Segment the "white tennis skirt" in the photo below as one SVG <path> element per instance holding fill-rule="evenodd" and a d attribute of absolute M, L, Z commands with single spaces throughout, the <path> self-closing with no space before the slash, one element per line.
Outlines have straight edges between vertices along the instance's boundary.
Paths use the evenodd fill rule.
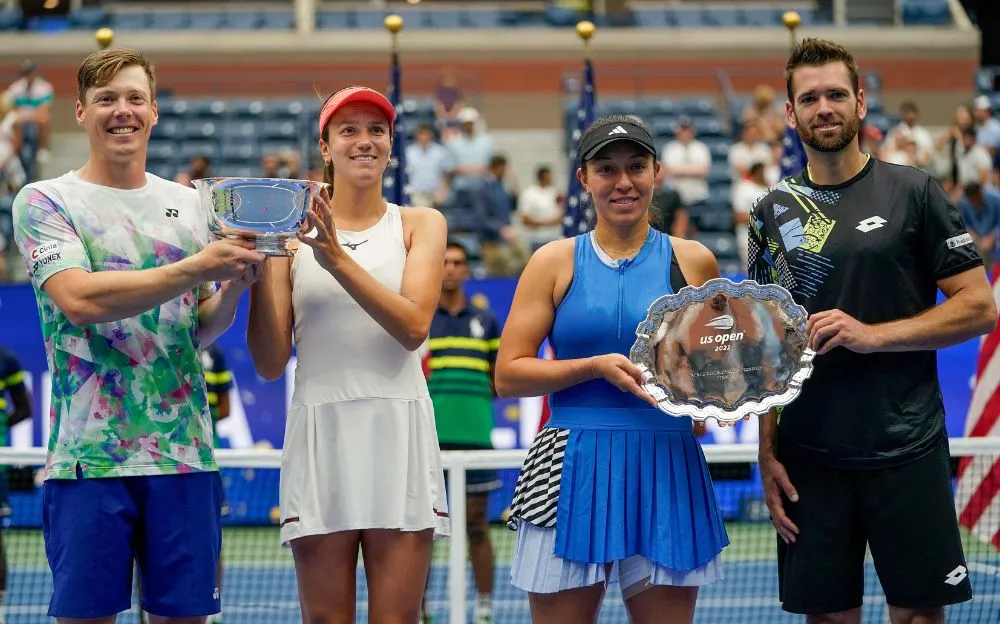
<path fill-rule="evenodd" d="M 431 399 L 410 400 L 388 399 L 364 399 L 305 406 L 291 406 L 287 419 L 281 466 L 279 499 L 281 545 L 287 547 L 295 538 L 358 529 L 395 529 L 405 531 L 433 529 L 435 538 L 448 537 L 450 530 L 444 480 Z"/>

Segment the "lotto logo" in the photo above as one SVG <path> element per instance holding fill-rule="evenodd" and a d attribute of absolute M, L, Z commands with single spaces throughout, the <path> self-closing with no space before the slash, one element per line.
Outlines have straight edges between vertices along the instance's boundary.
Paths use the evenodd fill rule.
<path fill-rule="evenodd" d="M 962 582 L 967 576 L 967 567 L 960 565 L 946 575 L 944 582 L 949 585 L 956 586 Z"/>
<path fill-rule="evenodd" d="M 887 221 L 883 218 L 879 216 L 874 216 L 863 220 L 856 226 L 856 229 L 862 232 L 866 233 L 884 226 Z"/>

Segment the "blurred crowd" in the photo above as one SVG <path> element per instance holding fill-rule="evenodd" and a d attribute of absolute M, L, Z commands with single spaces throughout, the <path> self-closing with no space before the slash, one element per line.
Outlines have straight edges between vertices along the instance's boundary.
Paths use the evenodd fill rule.
<path fill-rule="evenodd" d="M 412 203 L 436 207 L 446 215 L 451 234 L 461 240 L 477 259 L 475 276 L 513 276 L 519 274 L 530 255 L 543 244 L 562 237 L 567 181 L 555 179 L 552 162 L 518 163 L 518 171 L 532 171 L 531 180 L 518 180 L 508 154 L 500 151 L 483 114 L 470 104 L 453 71 L 444 71 L 434 91 L 434 118 L 412 130 L 404 155 Z M 885 133 L 872 123 L 862 128 L 862 149 L 885 161 L 916 167 L 934 175 L 961 209 L 969 229 L 991 265 L 1000 255 L 1000 121 L 994 115 L 993 100 L 983 94 L 957 108 L 950 126 L 935 131 L 922 124 L 917 103 L 902 102 L 894 122 Z M 39 168 L 49 162 L 53 90 L 32 61 L 25 60 L 18 77 L 0 96 L 0 282 L 24 277 L 12 241 L 11 204 L 15 193 L 27 182 L 38 178 Z M 726 158 L 731 222 L 741 266 L 745 269 L 747 217 L 753 204 L 779 178 L 785 120 L 784 99 L 768 86 L 759 86 L 744 109 L 734 116 Z M 698 222 L 690 216 L 700 213 L 709 200 L 713 157 L 709 146 L 698 138 L 695 122 L 682 115 L 678 120 L 673 138 L 660 147 L 661 167 L 655 198 L 665 228 L 677 237 L 698 238 Z M 304 154 L 289 149 L 262 154 L 257 176 L 322 180 L 323 166 L 317 153 Z M 228 173 L 214 170 L 209 156 L 198 154 L 174 180 L 185 185 L 198 178 Z"/>

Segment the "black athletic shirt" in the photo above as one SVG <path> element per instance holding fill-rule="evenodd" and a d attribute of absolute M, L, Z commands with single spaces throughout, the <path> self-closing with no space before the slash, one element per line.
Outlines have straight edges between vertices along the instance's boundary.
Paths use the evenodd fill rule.
<path fill-rule="evenodd" d="M 934 179 L 917 169 L 885 163 L 872 158 L 858 175 L 841 185 L 815 186 L 804 171 L 780 182 L 758 201 L 751 214 L 749 241 L 749 277 L 761 283 L 779 283 L 810 313 L 837 308 L 864 323 L 876 324 L 914 316 L 936 305 L 937 281 L 982 265 L 982 258 L 967 232 L 960 214 Z M 838 347 L 814 359 L 814 370 L 797 399 L 780 411 L 777 442 L 786 450 L 803 453 L 826 465 L 844 468 L 869 468 L 906 462 L 930 450 L 946 434 L 935 350 L 860 354 Z"/>

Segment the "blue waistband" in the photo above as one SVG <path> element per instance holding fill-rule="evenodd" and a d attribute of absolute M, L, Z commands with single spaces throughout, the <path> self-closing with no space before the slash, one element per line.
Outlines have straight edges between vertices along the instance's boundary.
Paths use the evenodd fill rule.
<path fill-rule="evenodd" d="M 591 408 L 577 408 L 564 407 L 553 409 L 550 417 L 545 426 L 549 428 L 587 430 L 627 430 L 692 431 L 692 419 L 687 416 L 673 416 L 654 409 L 606 408 L 597 407 Z"/>

